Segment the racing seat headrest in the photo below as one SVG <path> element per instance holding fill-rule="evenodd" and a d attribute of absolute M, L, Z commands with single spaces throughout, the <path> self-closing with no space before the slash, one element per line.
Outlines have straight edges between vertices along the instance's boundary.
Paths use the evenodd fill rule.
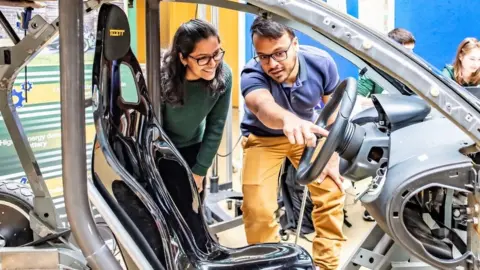
<path fill-rule="evenodd" d="M 118 8 L 111 8 L 111 10 L 103 9 L 104 13 L 99 15 L 105 20 L 105 26 L 103 35 L 104 37 L 103 44 L 104 42 L 103 52 L 106 59 L 110 61 L 118 60 L 122 58 L 127 54 L 130 49 L 130 41 L 131 35 L 129 27 L 128 18 L 122 10 Z"/>

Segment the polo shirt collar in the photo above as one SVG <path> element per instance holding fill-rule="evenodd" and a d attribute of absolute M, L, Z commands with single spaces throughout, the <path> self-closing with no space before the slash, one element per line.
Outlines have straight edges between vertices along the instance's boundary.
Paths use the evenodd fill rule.
<path fill-rule="evenodd" d="M 294 88 L 301 87 L 308 77 L 308 70 L 305 58 L 303 54 L 299 52 L 297 52 L 297 55 L 299 67 L 299 76 L 298 74 L 297 79 L 295 82 L 293 86 L 290 86 L 285 83 L 282 84 L 283 87 L 290 87 Z"/>

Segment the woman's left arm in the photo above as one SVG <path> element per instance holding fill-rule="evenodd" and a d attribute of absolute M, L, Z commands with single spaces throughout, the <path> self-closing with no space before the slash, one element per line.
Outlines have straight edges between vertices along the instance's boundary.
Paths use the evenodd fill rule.
<path fill-rule="evenodd" d="M 230 104 L 232 88 L 232 73 L 229 67 L 225 68 L 226 84 L 225 82 L 226 87 L 225 91 L 218 99 L 216 103 L 206 118 L 206 124 L 205 131 L 200 150 L 197 156 L 196 164 L 192 168 L 192 172 L 200 176 L 205 176 L 208 170 L 211 165 L 216 154 L 223 136 L 223 132 Z"/>

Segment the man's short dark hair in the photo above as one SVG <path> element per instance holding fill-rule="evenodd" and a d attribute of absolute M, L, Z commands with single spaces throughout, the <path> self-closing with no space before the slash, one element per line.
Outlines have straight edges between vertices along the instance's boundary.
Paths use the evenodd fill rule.
<path fill-rule="evenodd" d="M 274 39 L 278 39 L 282 37 L 287 32 L 291 38 L 294 38 L 295 36 L 294 30 L 284 25 L 274 21 L 270 19 L 265 18 L 261 16 L 258 16 L 251 25 L 250 30 L 252 38 L 254 34 L 265 38 Z"/>
<path fill-rule="evenodd" d="M 396 28 L 394 29 L 388 33 L 388 37 L 394 40 L 398 43 L 403 45 L 407 44 L 411 44 L 411 43 L 415 44 L 416 41 L 414 37 L 411 32 L 407 31 L 406 29 L 400 28 Z"/>

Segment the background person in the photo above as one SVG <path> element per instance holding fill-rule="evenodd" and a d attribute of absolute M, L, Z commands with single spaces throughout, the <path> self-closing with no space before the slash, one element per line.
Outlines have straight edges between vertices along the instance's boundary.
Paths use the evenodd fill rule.
<path fill-rule="evenodd" d="M 472 37 L 468 37 L 463 40 L 459 45 L 456 54 L 455 58 L 452 65 L 446 65 L 442 72 L 446 76 L 452 79 L 460 85 L 463 86 L 480 86 L 480 43 L 477 39 Z"/>
<path fill-rule="evenodd" d="M 365 75 L 361 75 L 358 81 L 357 91 L 360 96 L 368 98 L 375 94 L 379 94 L 383 93 L 384 89 L 372 80 Z M 396 42 L 402 45 L 406 48 L 413 51 L 414 47 L 415 47 L 416 41 L 412 33 L 411 33 L 405 29 L 401 28 L 396 28 L 388 33 L 388 37 L 392 39 Z"/>

